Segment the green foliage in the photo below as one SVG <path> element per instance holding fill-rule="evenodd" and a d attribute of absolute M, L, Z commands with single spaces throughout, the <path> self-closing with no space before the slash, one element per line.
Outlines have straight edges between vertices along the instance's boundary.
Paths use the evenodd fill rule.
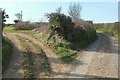
<path fill-rule="evenodd" d="M 63 61 L 68 63 L 74 60 L 75 56 L 76 53 L 72 50 L 67 48 L 61 47 L 56 47 L 54 51 L 57 55 L 58 54 Z"/>
<path fill-rule="evenodd" d="M 9 18 L 8 14 L 6 14 L 5 9 L 3 11 L 0 7 L 0 16 L 2 13 L 2 32 L 5 25 L 4 22 L 6 22 L 6 18 Z"/>
<path fill-rule="evenodd" d="M 97 36 L 96 33 L 96 32 L 93 26 L 92 25 L 94 24 L 90 23 L 80 20 L 78 20 L 74 22 L 75 25 L 73 35 L 73 43 L 81 43 L 82 46 L 82 42 L 85 46 L 86 45 L 90 43 L 95 40 Z"/>
<path fill-rule="evenodd" d="M 7 67 L 9 61 L 12 54 L 13 47 L 11 43 L 7 38 L 3 37 L 2 38 L 2 73 L 4 73 L 4 72 Z"/>
<path fill-rule="evenodd" d="M 49 18 L 50 28 L 52 32 L 50 34 L 47 40 L 47 44 L 55 49 L 54 52 L 59 55 L 62 60 L 66 62 L 71 62 L 75 57 L 74 48 L 75 50 L 85 46 L 94 41 L 96 38 L 97 37 L 96 32 L 94 28 L 92 23 L 90 23 L 80 20 L 74 20 L 74 22 L 72 22 L 71 18 L 68 16 L 63 15 L 65 14 L 55 13 L 50 13 L 52 14 L 48 14 L 47 17 Z M 57 34 L 59 35 L 56 35 Z"/>
<path fill-rule="evenodd" d="M 49 17 L 50 29 L 54 32 L 55 31 L 61 36 L 63 36 L 67 41 L 68 39 L 68 35 L 73 31 L 74 25 L 70 17 L 63 14 L 57 13 L 50 13 L 52 14 L 47 14 L 48 19 Z"/>
<path fill-rule="evenodd" d="M 61 47 L 68 48 L 69 47 L 69 43 L 65 42 L 67 43 L 62 42 L 58 42 L 55 46 L 54 44 L 54 47 Z"/>
<path fill-rule="evenodd" d="M 113 36 L 118 36 L 118 35 L 120 31 L 120 22 L 114 22 L 116 23 L 112 23 L 98 24 L 94 24 L 94 25 L 96 29 L 96 30 L 101 31 L 102 31 L 109 34 Z"/>
<path fill-rule="evenodd" d="M 88 43 L 90 43 L 96 39 L 97 35 L 96 36 L 96 31 L 92 29 L 87 29 L 86 32 L 87 36 L 86 39 Z"/>

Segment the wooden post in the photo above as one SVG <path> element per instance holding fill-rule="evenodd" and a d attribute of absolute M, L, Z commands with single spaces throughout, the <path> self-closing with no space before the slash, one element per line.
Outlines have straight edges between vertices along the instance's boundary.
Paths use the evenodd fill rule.
<path fill-rule="evenodd" d="M 0 80 L 2 77 L 2 10 L 0 10 Z"/>
<path fill-rule="evenodd" d="M 22 23 L 22 9 L 21 11 L 21 18 L 20 19 Z"/>

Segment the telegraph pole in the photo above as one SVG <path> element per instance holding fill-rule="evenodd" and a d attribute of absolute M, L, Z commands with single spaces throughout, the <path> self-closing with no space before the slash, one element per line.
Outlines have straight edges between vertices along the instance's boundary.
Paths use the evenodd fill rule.
<path fill-rule="evenodd" d="M 2 72 L 2 9 L 0 9 L 0 71 Z M 1 72 L 0 75 L 0 79 L 2 79 L 2 74 Z"/>
<path fill-rule="evenodd" d="M 21 22 L 22 20 L 22 9 L 21 11 Z"/>

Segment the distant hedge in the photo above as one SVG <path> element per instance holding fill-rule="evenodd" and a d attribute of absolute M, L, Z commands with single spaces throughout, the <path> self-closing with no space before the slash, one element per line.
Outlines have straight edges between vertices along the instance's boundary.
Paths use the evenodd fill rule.
<path fill-rule="evenodd" d="M 94 24 L 94 26 L 96 29 L 97 30 L 102 31 L 109 34 L 113 36 L 118 36 L 116 35 L 120 34 L 120 22 L 117 22 L 113 23 L 108 23 L 98 24 Z"/>
<path fill-rule="evenodd" d="M 36 24 L 28 22 L 19 22 L 15 24 L 15 29 L 18 30 L 31 30 L 36 28 L 39 27 L 38 24 Z"/>

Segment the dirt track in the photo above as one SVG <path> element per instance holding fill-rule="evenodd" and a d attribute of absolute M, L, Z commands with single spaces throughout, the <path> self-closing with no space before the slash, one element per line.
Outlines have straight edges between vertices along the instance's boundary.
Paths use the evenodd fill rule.
<path fill-rule="evenodd" d="M 64 76 L 58 75 L 60 71 L 61 72 L 67 72 L 65 71 L 69 70 L 70 66 L 62 62 L 58 57 L 58 56 L 55 55 L 51 49 L 46 46 L 42 43 L 38 41 L 34 38 L 33 38 L 29 35 L 21 33 L 17 34 L 18 33 L 6 33 L 6 35 L 11 41 L 12 39 L 12 41 L 16 46 L 20 46 L 20 42 L 19 41 L 16 37 L 16 35 L 18 35 L 22 37 L 24 37 L 32 41 L 33 43 L 38 45 L 41 46 L 42 50 L 43 49 L 47 56 L 52 69 L 52 73 L 51 77 L 61 78 Z M 19 72 L 21 70 L 17 67 L 20 67 L 20 65 L 18 66 L 14 65 L 18 58 L 22 58 L 23 57 L 19 55 L 22 53 L 13 52 L 13 56 L 15 57 L 12 57 L 9 65 L 11 67 L 7 67 L 9 68 L 7 69 L 5 75 L 4 73 L 3 77 L 8 78 L 22 78 L 22 76 L 20 76 Z M 11 72 L 15 70 L 16 71 L 14 74 L 14 71 L 12 75 Z M 38 73 L 38 78 L 40 78 L 39 74 Z M 17 63 L 20 64 L 20 61 Z M 15 48 L 15 51 L 17 48 L 19 47 Z M 66 69 L 63 68 L 67 67 L 66 68 Z M 19 49 L 20 51 L 20 48 Z M 14 68 L 15 67 L 17 68 Z"/>
<path fill-rule="evenodd" d="M 104 77 L 113 78 L 118 78 L 118 45 L 117 40 L 116 40 L 112 37 L 108 35 L 102 33 L 98 33 L 98 39 L 86 49 L 84 50 L 86 51 L 81 52 L 79 56 L 77 58 L 73 63 L 75 66 L 75 62 L 76 64 L 76 66 L 67 73 L 69 73 L 68 77 L 77 77 L 81 78 L 82 76 L 82 78 L 86 77 L 99 78 L 106 78 Z M 82 62 L 80 63 L 82 64 L 78 63 L 76 62 Z"/>
<path fill-rule="evenodd" d="M 87 48 L 83 51 L 80 51 L 78 56 L 74 62 L 70 64 L 64 64 L 56 55 L 52 54 L 53 52 L 48 48 L 35 39 L 27 35 L 23 35 L 21 32 L 21 34 L 17 34 L 23 37 L 25 37 L 31 40 L 36 44 L 41 45 L 44 51 L 45 50 L 47 57 L 48 55 L 49 61 L 50 63 L 53 70 L 52 70 L 54 75 L 58 75 L 56 76 L 51 76 L 54 77 L 66 77 L 70 78 L 77 77 L 81 78 L 90 77 L 96 78 L 95 77 L 103 78 L 107 77 L 114 78 L 118 78 L 118 45 L 117 40 L 116 40 L 112 37 L 104 34 L 102 33 L 98 33 L 98 39 Z M 7 71 L 7 75 L 10 74 L 13 76 L 10 77 L 21 77 L 19 76 L 13 75 L 15 73 L 13 71 L 13 74 L 10 73 L 12 68 L 14 68 L 15 61 L 14 58 L 16 57 L 12 58 L 9 69 Z M 16 40 L 16 38 L 12 37 L 12 36 L 16 34 L 12 34 L 11 36 L 11 38 L 13 38 Z M 20 66 L 19 65 L 16 69 L 16 70 L 20 68 Z M 17 46 L 19 42 L 14 43 L 17 45 L 15 46 Z M 16 55 L 18 55 L 17 52 Z M 15 57 L 15 54 L 14 55 Z"/>
<path fill-rule="evenodd" d="M 10 34 L 6 34 L 7 37 L 11 40 L 13 40 L 11 41 L 15 44 L 13 50 L 12 56 L 9 64 L 7 65 L 9 65 L 7 69 L 3 75 L 2 77 L 5 78 L 22 78 L 22 72 L 23 74 L 22 69 L 22 62 L 23 58 L 22 57 L 22 53 L 19 51 L 23 48 L 20 46 L 20 43 L 18 39 L 14 36 Z"/>

